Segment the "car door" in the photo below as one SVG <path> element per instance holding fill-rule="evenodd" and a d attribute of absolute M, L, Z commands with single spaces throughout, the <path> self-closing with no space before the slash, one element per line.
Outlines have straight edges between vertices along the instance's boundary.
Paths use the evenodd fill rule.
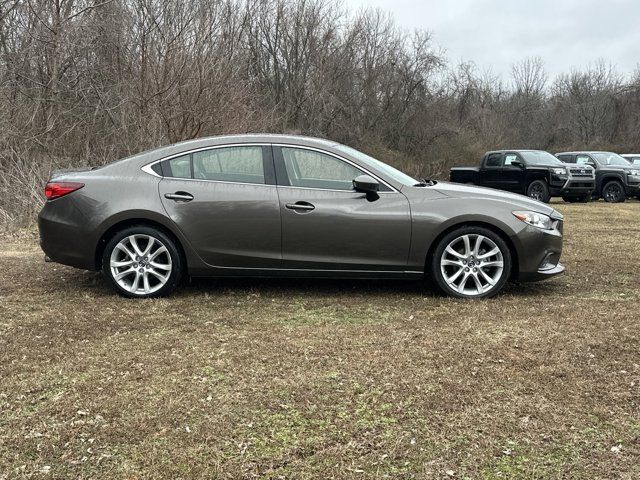
<path fill-rule="evenodd" d="M 525 177 L 526 171 L 525 171 L 523 159 L 516 152 L 506 152 L 503 157 L 501 172 L 501 189 L 513 192 L 520 193 L 524 193 Z M 513 162 L 520 162 L 514 166 Z"/>
<path fill-rule="evenodd" d="M 480 185 L 483 186 L 493 188 L 500 188 L 501 180 L 502 154 L 501 152 L 495 152 L 487 155 L 482 164 L 480 171 Z"/>
<path fill-rule="evenodd" d="M 352 163 L 327 152 L 298 146 L 274 146 L 274 150 L 282 221 L 282 246 L 283 264 L 285 268 L 313 271 L 332 270 L 357 271 L 401 271 L 406 268 L 411 238 L 411 219 L 408 200 L 401 192 L 381 182 L 379 194 L 371 196 L 353 190 L 352 179 L 367 172 Z"/>
<path fill-rule="evenodd" d="M 204 149 L 167 159 L 160 163 L 160 170 L 163 178 L 159 183 L 159 193 L 166 212 L 180 229 L 203 260 L 210 265 L 220 267 L 249 268 L 279 268 L 281 264 L 281 227 L 280 210 L 270 145 L 235 145 Z"/>

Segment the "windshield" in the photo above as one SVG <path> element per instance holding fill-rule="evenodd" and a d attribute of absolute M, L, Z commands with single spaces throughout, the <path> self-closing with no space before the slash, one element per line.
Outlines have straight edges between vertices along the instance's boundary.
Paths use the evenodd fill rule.
<path fill-rule="evenodd" d="M 551 154 L 545 151 L 523 151 L 519 153 L 524 158 L 526 165 L 560 165 L 564 166 L 563 162 Z"/>
<path fill-rule="evenodd" d="M 400 183 L 407 186 L 412 186 L 421 182 L 388 165 L 380 161 L 357 150 L 347 146 L 338 144 L 334 148 L 351 156 L 362 162 L 364 165 L 372 167 L 377 170 L 378 170 Z"/>
<path fill-rule="evenodd" d="M 614 153 L 608 152 L 604 152 L 600 153 L 593 153 L 592 156 L 597 160 L 599 164 L 604 165 L 609 165 L 628 166 L 629 162 L 619 155 Z"/>
<path fill-rule="evenodd" d="M 640 155 L 622 155 L 623 159 L 624 158 L 630 163 L 634 165 L 640 165 Z"/>

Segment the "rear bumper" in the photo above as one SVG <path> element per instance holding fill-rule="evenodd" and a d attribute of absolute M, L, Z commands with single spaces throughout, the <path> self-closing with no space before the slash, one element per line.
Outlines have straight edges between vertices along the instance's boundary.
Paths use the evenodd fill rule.
<path fill-rule="evenodd" d="M 77 214 L 78 210 L 74 208 L 73 201 L 65 197 L 46 203 L 38 217 L 38 225 L 41 248 L 50 261 L 82 269 L 95 270 L 95 261 L 94 257 L 95 245 L 89 240 L 90 236 L 82 227 L 82 223 L 78 223 L 75 218 L 82 220 L 83 216 Z"/>

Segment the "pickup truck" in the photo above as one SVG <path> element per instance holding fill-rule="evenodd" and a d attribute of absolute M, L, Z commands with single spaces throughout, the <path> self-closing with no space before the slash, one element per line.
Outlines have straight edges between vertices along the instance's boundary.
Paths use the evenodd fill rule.
<path fill-rule="evenodd" d="M 535 150 L 502 150 L 486 152 L 479 167 L 453 167 L 450 172 L 450 178 L 451 182 L 470 184 L 509 191 L 527 195 L 537 200 L 548 203 L 552 196 L 561 196 L 565 201 L 574 202 L 584 202 L 589 200 L 595 187 L 595 176 L 593 168 L 581 165 L 570 166 L 562 162 L 548 152 Z"/>
<path fill-rule="evenodd" d="M 563 152 L 555 155 L 568 165 L 590 166 L 595 169 L 596 186 L 592 195 L 596 198 L 602 198 L 607 202 L 615 203 L 623 202 L 629 197 L 640 197 L 640 165 L 630 164 L 628 160 L 613 152 L 591 151 L 579 151 L 575 152 Z"/>

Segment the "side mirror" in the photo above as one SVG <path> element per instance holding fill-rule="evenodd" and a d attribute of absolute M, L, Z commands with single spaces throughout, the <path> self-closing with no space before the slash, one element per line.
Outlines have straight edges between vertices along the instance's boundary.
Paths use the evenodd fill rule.
<path fill-rule="evenodd" d="M 374 193 L 378 191 L 379 187 L 379 182 L 375 179 L 368 175 L 360 175 L 353 180 L 353 186 L 356 191 L 367 193 Z"/>
<path fill-rule="evenodd" d="M 524 167 L 523 163 L 519 160 L 514 160 L 511 162 L 511 166 L 517 167 L 520 168 Z"/>

